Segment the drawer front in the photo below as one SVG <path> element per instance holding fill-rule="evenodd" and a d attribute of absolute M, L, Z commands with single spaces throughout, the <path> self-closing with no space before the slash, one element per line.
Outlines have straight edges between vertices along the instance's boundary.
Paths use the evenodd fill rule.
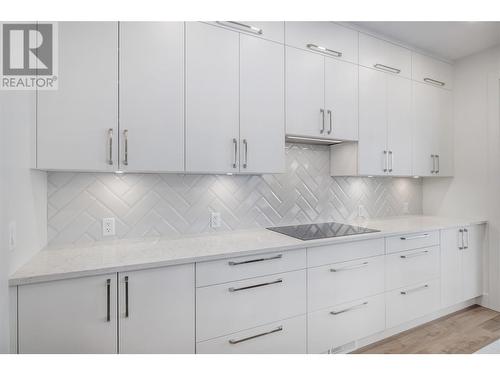
<path fill-rule="evenodd" d="M 313 267 L 318 266 L 342 262 L 358 259 L 372 257 L 385 254 L 385 249 L 384 238 L 372 239 L 374 240 L 357 241 L 331 245 L 311 248 L 307 248 L 307 263 L 309 267 Z"/>
<path fill-rule="evenodd" d="M 453 87 L 453 67 L 452 65 L 414 52 L 412 56 L 413 65 L 412 74 L 412 80 L 418 81 L 451 90 Z"/>
<path fill-rule="evenodd" d="M 204 287 L 197 288 L 196 295 L 197 307 L 196 311 L 197 333 L 197 341 L 202 341 L 273 322 L 304 314 L 306 310 L 306 270 L 291 272 Z"/>
<path fill-rule="evenodd" d="M 439 278 L 429 281 L 402 288 L 386 293 L 386 300 L 387 328 L 393 327 L 420 317 L 438 310 L 440 306 L 440 283 Z"/>
<path fill-rule="evenodd" d="M 369 258 L 323 266 L 308 269 L 308 310 L 309 312 L 370 296 L 384 292 L 384 275 L 385 257 L 383 256 Z"/>
<path fill-rule="evenodd" d="M 384 294 L 383 294 L 322 310 L 308 314 L 308 353 L 321 353 L 371 335 L 384 330 L 385 328 L 385 305 Z"/>
<path fill-rule="evenodd" d="M 425 248 L 395 253 L 386 256 L 386 284 L 387 290 L 390 290 L 414 284 L 439 277 L 440 269 L 440 249 L 438 245 L 434 247 Z"/>
<path fill-rule="evenodd" d="M 306 316 L 302 315 L 297 317 L 254 328 L 214 339 L 197 343 L 196 348 L 196 353 L 201 354 L 306 354 Z"/>
<path fill-rule="evenodd" d="M 439 245 L 439 231 L 432 231 L 428 232 L 410 233 L 398 236 L 388 237 L 386 239 L 386 249 L 388 254 L 391 253 L 409 250 L 435 246 Z"/>
<path fill-rule="evenodd" d="M 359 37 L 359 64 L 366 67 L 380 70 L 398 75 L 404 77 L 411 78 L 411 51 L 407 49 L 360 32 Z"/>
<path fill-rule="evenodd" d="M 251 35 L 280 43 L 284 43 L 284 22 L 280 21 L 213 21 L 208 23 L 217 26 L 227 28 L 227 29 Z"/>
<path fill-rule="evenodd" d="M 198 287 L 251 278 L 301 269 L 306 268 L 306 249 L 287 251 L 224 259 L 215 261 L 201 262 L 196 264 L 196 284 Z"/>
<path fill-rule="evenodd" d="M 285 44 L 295 47 L 324 54 L 324 55 L 337 58 L 355 63 L 358 61 L 358 47 L 357 32 L 350 29 L 331 22 L 308 22 L 297 21 L 293 22 L 285 22 Z"/>

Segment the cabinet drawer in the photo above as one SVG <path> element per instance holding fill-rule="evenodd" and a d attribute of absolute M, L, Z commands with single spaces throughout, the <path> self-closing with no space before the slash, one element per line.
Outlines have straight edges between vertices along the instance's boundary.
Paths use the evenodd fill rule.
<path fill-rule="evenodd" d="M 403 77 L 411 78 L 411 51 L 407 49 L 368 35 L 361 33 L 359 35 L 359 64 L 366 67 L 373 68 L 396 74 Z"/>
<path fill-rule="evenodd" d="M 308 353 L 321 353 L 338 347 L 359 339 L 372 335 L 385 329 L 385 306 L 384 295 L 383 294 L 322 310 L 308 314 Z"/>
<path fill-rule="evenodd" d="M 196 283 L 198 287 L 239 280 L 302 269 L 306 268 L 306 249 L 287 251 L 232 258 L 206 262 L 196 263 Z"/>
<path fill-rule="evenodd" d="M 196 295 L 197 307 L 196 311 L 197 333 L 197 342 L 236 332 L 272 322 L 304 314 L 306 309 L 306 270 L 291 272 L 204 287 L 197 289 Z"/>
<path fill-rule="evenodd" d="M 450 90 L 453 88 L 453 67 L 452 65 L 414 52 L 412 56 L 412 80 L 419 81 Z"/>
<path fill-rule="evenodd" d="M 339 304 L 384 292 L 384 256 L 369 258 L 317 267 L 308 269 L 308 311 L 312 311 Z"/>
<path fill-rule="evenodd" d="M 306 354 L 306 316 L 302 315 L 297 317 L 254 328 L 214 339 L 201 342 L 196 345 L 196 352 L 199 354 Z"/>
<path fill-rule="evenodd" d="M 439 277 L 440 267 L 440 248 L 436 245 L 435 247 L 425 248 L 396 253 L 391 254 L 386 256 L 386 284 L 387 290 L 391 290 L 397 288 L 418 283 L 427 280 Z"/>
<path fill-rule="evenodd" d="M 439 278 L 429 281 L 402 288 L 386 293 L 386 302 L 387 328 L 393 327 L 420 317 L 437 310 L 440 306 L 440 283 Z"/>
<path fill-rule="evenodd" d="M 350 29 L 331 22 L 306 22 L 296 21 L 294 22 L 285 22 L 285 44 L 314 52 L 318 52 L 326 55 L 355 63 L 358 61 L 358 49 L 357 32 Z"/>
<path fill-rule="evenodd" d="M 387 253 L 391 253 L 408 250 L 435 246 L 439 245 L 439 231 L 432 231 L 428 232 L 410 233 L 398 236 L 388 237 L 386 239 L 386 247 Z"/>
<path fill-rule="evenodd" d="M 215 21 L 206 23 L 240 32 L 276 42 L 280 43 L 284 43 L 284 22 L 280 21 Z"/>
<path fill-rule="evenodd" d="M 384 239 L 381 238 L 370 240 L 358 241 L 343 243 L 311 248 L 307 249 L 307 263 L 309 267 L 312 267 L 336 263 L 352 260 L 371 257 L 381 255 L 383 255 L 385 251 Z"/>

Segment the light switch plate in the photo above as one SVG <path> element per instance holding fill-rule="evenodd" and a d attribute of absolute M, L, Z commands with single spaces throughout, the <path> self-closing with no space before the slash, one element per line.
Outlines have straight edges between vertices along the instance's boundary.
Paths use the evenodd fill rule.
<path fill-rule="evenodd" d="M 17 245 L 17 226 L 16 221 L 11 221 L 9 224 L 9 235 L 8 239 L 9 245 L 8 245 L 10 250 L 13 251 L 16 249 Z"/>

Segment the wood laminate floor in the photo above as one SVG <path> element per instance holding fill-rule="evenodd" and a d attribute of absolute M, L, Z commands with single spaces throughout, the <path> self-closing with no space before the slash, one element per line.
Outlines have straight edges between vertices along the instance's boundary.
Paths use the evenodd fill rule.
<path fill-rule="evenodd" d="M 500 313 L 480 306 L 475 305 L 393 336 L 383 340 L 359 349 L 353 353 L 364 354 L 461 354 L 473 353 L 494 341 L 500 339 Z"/>

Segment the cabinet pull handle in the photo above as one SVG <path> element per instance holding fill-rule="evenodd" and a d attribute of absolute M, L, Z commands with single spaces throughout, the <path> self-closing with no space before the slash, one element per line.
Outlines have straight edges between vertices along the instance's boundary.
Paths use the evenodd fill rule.
<path fill-rule="evenodd" d="M 398 74 L 402 71 L 400 69 L 396 68 L 381 64 L 378 63 L 374 65 L 375 68 L 390 72 L 393 73 Z"/>
<path fill-rule="evenodd" d="M 426 233 L 424 234 L 412 236 L 405 236 L 399 238 L 402 240 L 412 240 L 417 239 L 426 238 L 430 236 L 430 234 Z"/>
<path fill-rule="evenodd" d="M 439 155 L 435 155 L 435 157 L 437 161 L 437 168 L 435 172 L 437 174 L 439 174 L 440 170 L 440 157 Z"/>
<path fill-rule="evenodd" d="M 244 30 L 258 35 L 262 35 L 263 33 L 263 29 L 255 27 L 255 26 L 245 24 L 240 22 L 232 21 L 216 21 L 216 23 L 220 24 L 220 25 L 228 27 L 239 30 Z"/>
<path fill-rule="evenodd" d="M 424 251 L 414 253 L 407 255 L 401 255 L 400 258 L 404 259 L 408 259 L 420 256 L 425 255 L 430 252 L 428 250 L 424 250 Z"/>
<path fill-rule="evenodd" d="M 251 336 L 245 338 L 234 340 L 235 339 L 230 339 L 228 342 L 231 344 L 236 344 L 250 340 L 264 336 L 279 332 L 283 330 L 283 326 L 280 326 L 272 330 L 262 333 Z"/>
<path fill-rule="evenodd" d="M 427 284 L 424 285 L 413 289 L 410 289 L 405 291 L 401 291 L 400 294 L 403 295 L 407 295 L 411 293 L 416 292 L 427 288 L 430 286 Z"/>
<path fill-rule="evenodd" d="M 236 138 L 233 138 L 234 152 L 234 158 L 232 166 L 233 168 L 237 168 L 237 162 L 238 146 L 238 142 Z"/>
<path fill-rule="evenodd" d="M 111 294 L 110 296 L 111 288 L 111 279 L 107 279 L 106 281 L 106 285 L 107 303 L 107 310 L 106 321 L 109 322 L 111 321 L 111 310 L 110 312 L 111 306 Z"/>
<path fill-rule="evenodd" d="M 436 172 L 436 168 L 435 155 L 431 154 L 432 163 L 432 167 L 431 174 L 435 173 Z"/>
<path fill-rule="evenodd" d="M 460 250 L 464 249 L 464 238 L 463 229 L 459 229 L 459 239 L 460 245 L 459 243 L 458 249 Z"/>
<path fill-rule="evenodd" d="M 228 288 L 229 292 L 234 292 L 239 291 L 256 288 L 281 283 L 284 281 L 281 278 L 274 281 L 265 283 L 257 284 L 244 287 L 236 288 L 232 288 L 234 287 Z"/>
<path fill-rule="evenodd" d="M 423 79 L 425 82 L 433 84 L 439 86 L 443 87 L 444 85 L 445 87 L 445 83 L 441 81 L 435 80 L 431 78 L 427 78 L 427 77 Z"/>
<path fill-rule="evenodd" d="M 125 276 L 125 317 L 128 318 L 129 316 L 129 277 L 127 276 Z"/>
<path fill-rule="evenodd" d="M 265 261 L 278 259 L 282 258 L 282 254 L 278 254 L 278 255 L 266 258 L 262 258 L 254 259 L 243 261 L 238 262 L 230 261 L 227 263 L 231 266 L 234 266 L 252 263 Z"/>
<path fill-rule="evenodd" d="M 469 234 L 468 229 L 463 229 L 463 233 L 464 233 L 467 240 L 466 244 L 463 245 L 463 249 L 468 249 L 469 245 Z"/>
<path fill-rule="evenodd" d="M 243 168 L 247 168 L 248 162 L 248 143 L 246 139 L 243 139 L 244 151 L 244 159 Z"/>
<path fill-rule="evenodd" d="M 128 131 L 126 128 L 123 132 L 124 140 L 124 156 L 123 163 L 126 167 L 128 164 Z"/>
<path fill-rule="evenodd" d="M 333 120 L 332 116 L 333 118 L 332 111 L 330 110 L 328 110 L 327 113 L 329 116 L 329 129 L 327 133 L 330 134 L 332 133 L 333 127 Z"/>
<path fill-rule="evenodd" d="M 388 151 L 389 156 L 390 164 L 388 171 L 391 172 L 393 171 L 393 153 L 390 149 L 390 151 Z"/>
<path fill-rule="evenodd" d="M 325 47 L 310 43 L 306 45 L 308 49 L 310 49 L 319 52 L 334 56 L 335 57 L 340 57 L 342 56 L 342 52 L 341 52 L 334 50 L 329 49 Z"/>
<path fill-rule="evenodd" d="M 322 117 L 322 121 L 321 122 L 322 126 L 320 130 L 320 134 L 323 134 L 325 130 L 325 110 L 322 108 L 320 108 L 320 112 Z"/>
<path fill-rule="evenodd" d="M 387 172 L 388 170 L 388 153 L 385 149 L 383 152 L 384 165 L 383 172 Z"/>
<path fill-rule="evenodd" d="M 337 272 L 351 270 L 361 268 L 366 266 L 370 263 L 368 262 L 363 262 L 363 263 L 351 266 L 348 266 L 340 268 L 332 268 L 331 267 L 330 272 Z"/>
<path fill-rule="evenodd" d="M 108 130 L 108 159 L 107 161 L 108 165 L 113 165 L 113 149 L 112 151 L 113 145 L 113 130 L 114 129 L 110 128 Z"/>
<path fill-rule="evenodd" d="M 336 311 L 331 311 L 330 314 L 334 315 L 338 315 L 344 313 L 354 310 L 364 307 L 368 305 L 368 301 L 366 301 L 360 304 L 356 305 L 355 305 L 345 309 Z"/>

